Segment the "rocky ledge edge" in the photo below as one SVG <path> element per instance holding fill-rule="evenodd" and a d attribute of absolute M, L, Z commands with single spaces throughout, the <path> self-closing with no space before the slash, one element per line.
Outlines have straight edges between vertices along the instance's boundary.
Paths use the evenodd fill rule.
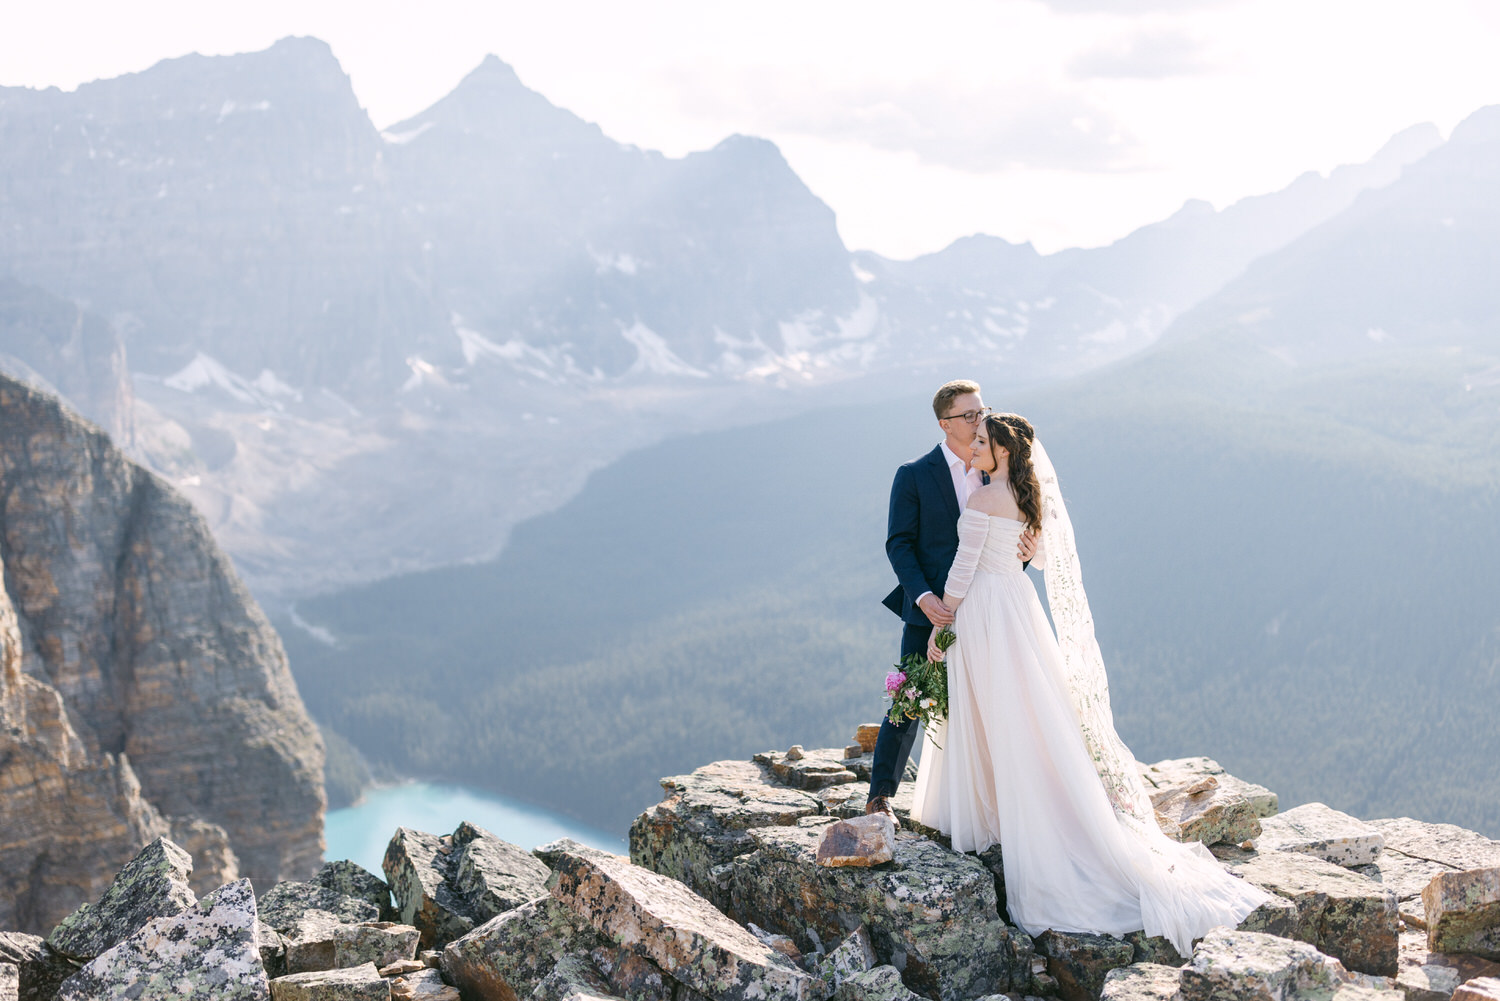
<path fill-rule="evenodd" d="M 328 862 L 307 882 L 280 882 L 257 898 L 247 880 L 232 881 L 198 900 L 191 889 L 192 858 L 168 839 L 157 838 L 126 865 L 101 897 L 65 918 L 46 938 L 0 932 L 0 1001 L 109 998 L 502 1001 L 781 1001 L 1001 1001 L 1099 1001 L 1500 1001 L 1500 843 L 1454 826 L 1402 819 L 1362 821 L 1316 803 L 1279 813 L 1275 793 L 1231 776 L 1207 757 L 1143 765 L 1163 829 L 1176 838 L 1204 841 L 1228 870 L 1276 895 L 1235 929 L 1215 928 L 1184 957 L 1161 939 L 1048 932 L 1034 939 L 1007 921 L 1001 850 L 955 853 L 940 834 L 910 821 L 910 784 L 893 801 L 903 827 L 870 866 L 819 864 L 818 845 L 829 825 L 861 815 L 871 756 L 866 743 L 836 749 L 765 752 L 748 761 L 720 761 L 662 782 L 666 796 L 632 824 L 629 859 L 564 840 L 526 851 L 466 822 L 445 836 L 398 827 L 383 858 L 384 879 L 348 861 Z"/>

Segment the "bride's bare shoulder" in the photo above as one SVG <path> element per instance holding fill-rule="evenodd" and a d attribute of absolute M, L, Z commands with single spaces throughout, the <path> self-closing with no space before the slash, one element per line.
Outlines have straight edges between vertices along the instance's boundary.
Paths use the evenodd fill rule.
<path fill-rule="evenodd" d="M 997 481 L 977 488 L 971 493 L 965 508 L 1000 517 L 1014 517 L 1018 509 L 1007 483 Z"/>

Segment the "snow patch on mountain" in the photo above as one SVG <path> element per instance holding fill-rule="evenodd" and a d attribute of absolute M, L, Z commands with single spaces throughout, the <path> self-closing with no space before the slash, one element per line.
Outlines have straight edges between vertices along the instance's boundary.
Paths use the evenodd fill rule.
<path fill-rule="evenodd" d="M 690 365 L 674 353 L 662 337 L 637 320 L 630 328 L 621 329 L 622 336 L 636 348 L 638 353 L 636 360 L 629 369 L 630 374 L 649 373 L 707 378 L 708 373 Z"/>

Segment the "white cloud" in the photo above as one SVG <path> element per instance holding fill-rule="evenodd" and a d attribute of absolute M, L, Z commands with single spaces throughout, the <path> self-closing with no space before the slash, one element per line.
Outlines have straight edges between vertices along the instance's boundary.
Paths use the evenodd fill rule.
<path fill-rule="evenodd" d="M 1091 48 L 1072 58 L 1068 64 L 1068 74 L 1075 79 L 1119 79 L 1160 80 L 1209 72 L 1212 68 L 1203 45 L 1187 34 L 1176 30 L 1154 30 L 1133 33 L 1123 38 Z"/>

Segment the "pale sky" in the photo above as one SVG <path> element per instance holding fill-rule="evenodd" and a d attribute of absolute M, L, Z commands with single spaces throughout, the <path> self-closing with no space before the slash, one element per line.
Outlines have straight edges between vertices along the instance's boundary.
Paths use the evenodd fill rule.
<path fill-rule="evenodd" d="M 231 5 L 202 0 L 50 0 L 46 3 L 1 0 L 0 85 L 72 88 L 84 81 L 141 70 L 164 57 L 256 51 L 287 35 L 312 35 L 328 41 L 377 127 L 389 126 L 433 103 L 490 52 L 513 65 L 526 84 L 625 142 L 681 156 L 738 132 L 772 139 L 813 191 L 834 208 L 846 244 L 896 257 L 914 257 L 976 231 L 1033 243 L 1043 251 L 1102 244 L 1173 212 L 1189 197 L 1219 205 L 1281 187 L 1302 172 L 1365 160 L 1393 133 L 1418 122 L 1434 121 L 1446 136 L 1465 115 L 1500 100 L 1500 1 L 1486 0 L 931 0 L 925 3 L 829 0 L 635 0 L 464 3 L 457 0 L 267 0 Z"/>

